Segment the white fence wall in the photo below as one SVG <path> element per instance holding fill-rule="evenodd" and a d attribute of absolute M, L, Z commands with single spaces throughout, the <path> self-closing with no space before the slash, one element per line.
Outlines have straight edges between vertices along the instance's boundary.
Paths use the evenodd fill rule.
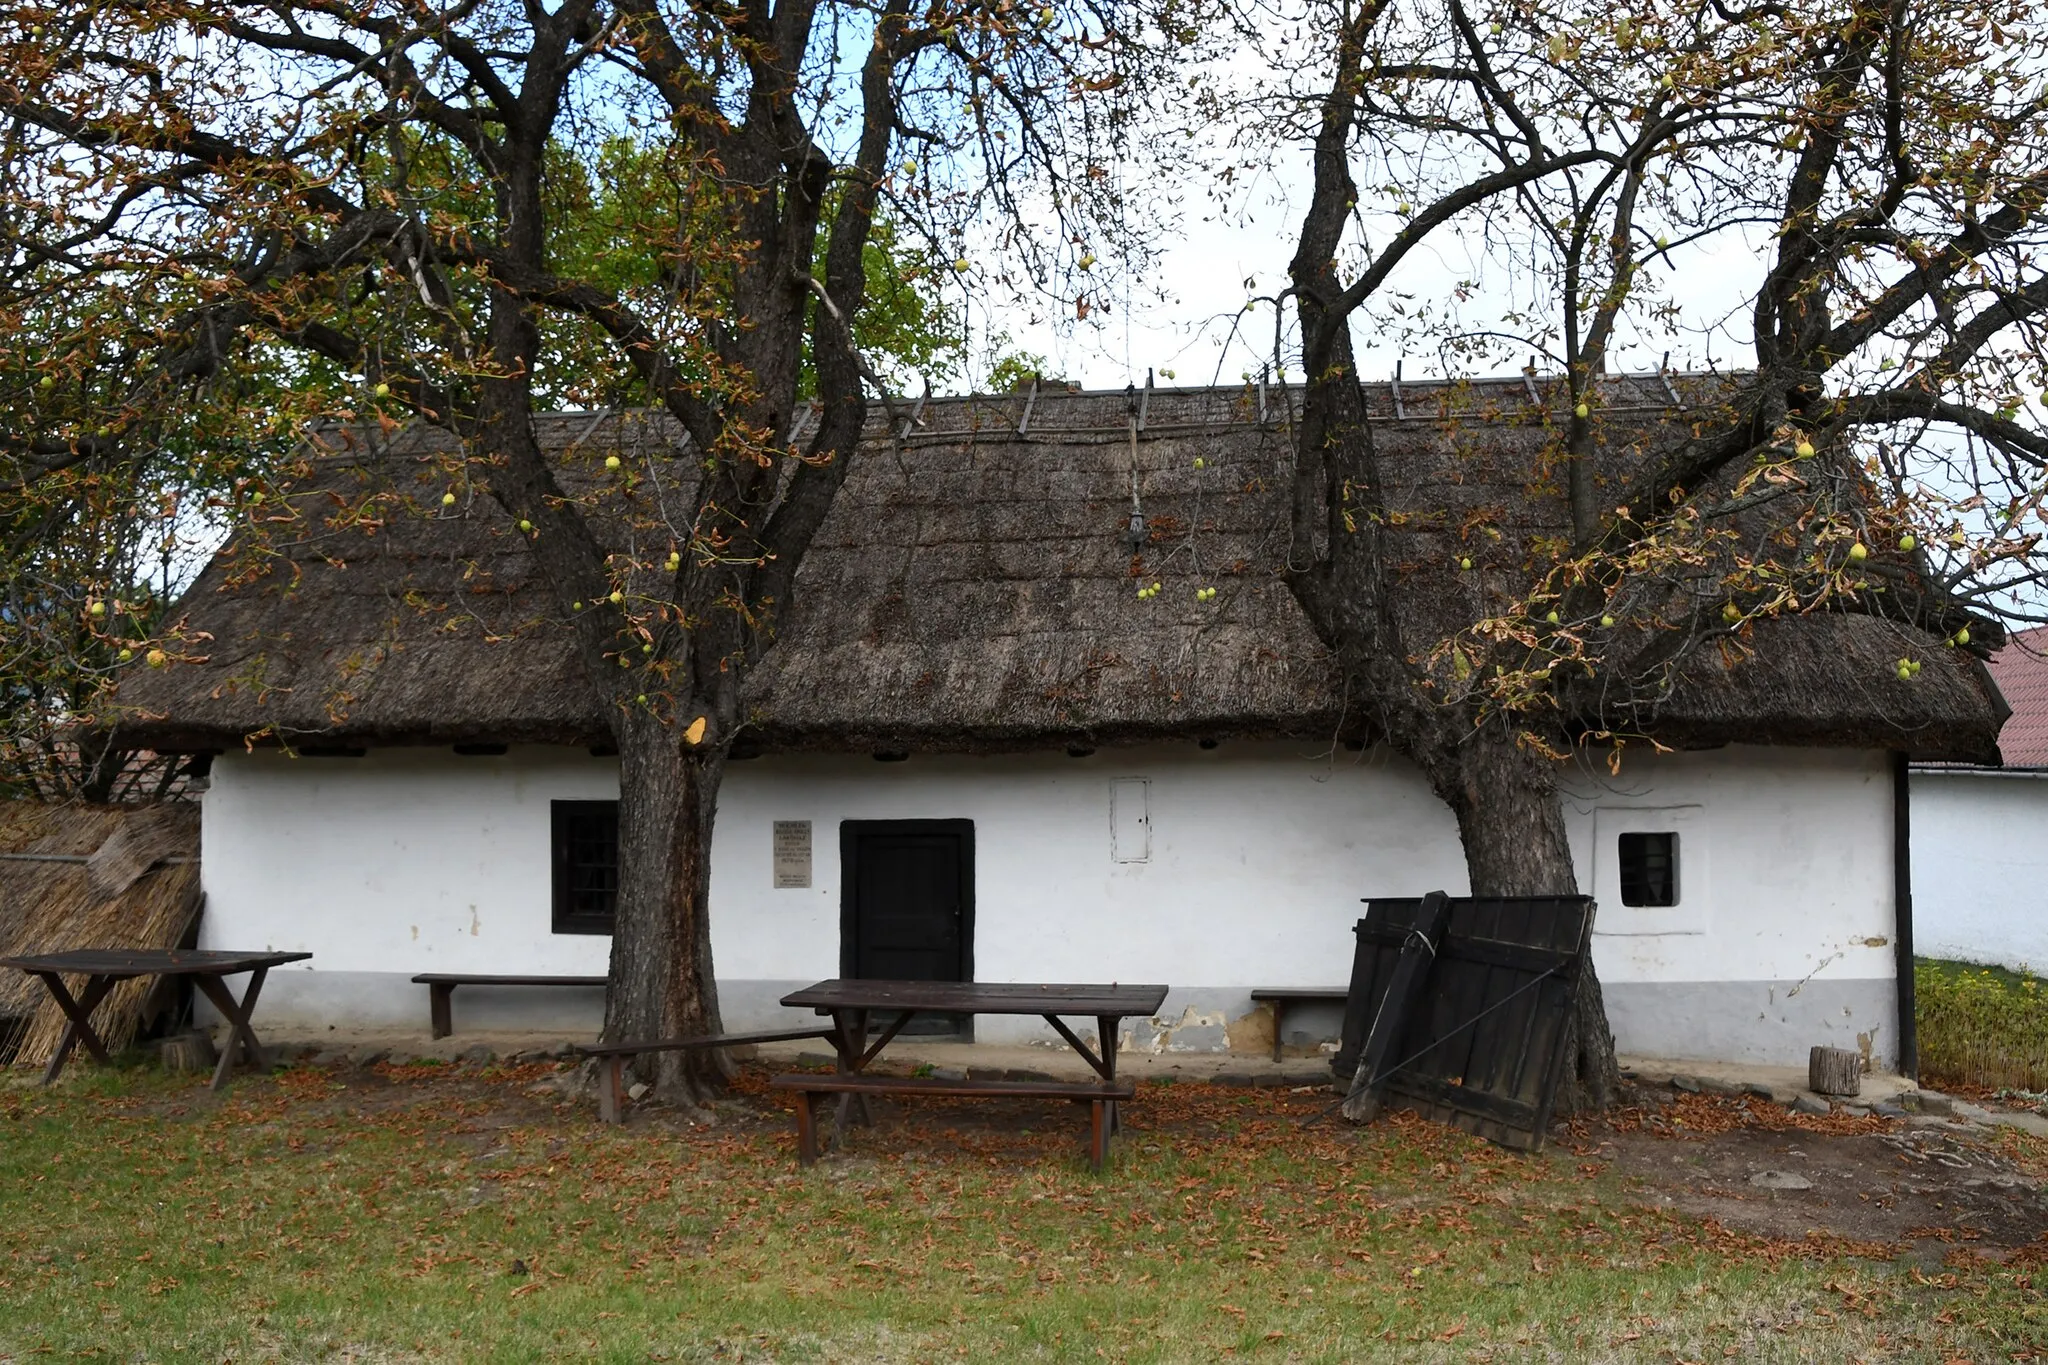
<path fill-rule="evenodd" d="M 2048 972 L 2048 776 L 1918 769 L 1911 775 L 1913 897 L 1916 953 Z"/>

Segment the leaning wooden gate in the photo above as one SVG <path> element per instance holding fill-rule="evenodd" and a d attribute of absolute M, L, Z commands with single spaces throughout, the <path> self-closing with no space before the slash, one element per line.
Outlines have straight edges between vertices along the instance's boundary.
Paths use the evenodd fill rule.
<path fill-rule="evenodd" d="M 1334 1063 L 1341 1085 L 1363 1080 L 1364 1116 L 1369 1116 L 1381 1089 L 1404 1098 L 1427 1117 L 1464 1128 L 1501 1145 L 1532 1151 L 1542 1147 L 1560 1070 L 1574 988 L 1590 935 L 1595 906 L 1588 897 L 1460 898 L 1435 893 L 1426 898 L 1374 898 L 1355 928 L 1357 942 L 1340 1051 Z M 1357 1077 L 1361 1060 L 1371 1063 L 1371 1075 Z"/>

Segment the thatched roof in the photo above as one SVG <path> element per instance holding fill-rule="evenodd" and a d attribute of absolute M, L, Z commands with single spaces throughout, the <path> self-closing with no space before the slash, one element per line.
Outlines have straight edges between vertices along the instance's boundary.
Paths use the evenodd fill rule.
<path fill-rule="evenodd" d="M 99 807 L 0 802 L 0 957 L 88 948 L 167 948 L 181 946 L 200 910 L 199 809 L 195 803 L 140 807 Z M 38 979 L 12 971 L 0 972 L 0 1058 L 35 1064 L 45 1063 L 66 1022 Z M 94 1015 L 95 1029 L 112 1048 L 126 1045 L 146 1018 L 155 980 L 144 978 L 118 985 Z M 83 983 L 71 982 L 75 996 Z"/>
<path fill-rule="evenodd" d="M 1359 736 L 1366 727 L 1279 573 L 1289 545 L 1290 396 L 1243 387 L 1151 393 L 1134 447 L 1124 393 L 1053 392 L 932 401 L 897 446 L 877 427 L 805 560 L 776 644 L 749 678 L 750 743 L 766 747 L 993 748 L 1190 736 Z M 336 431 L 281 516 L 297 518 L 260 563 L 225 552 L 187 595 L 191 626 L 210 634 L 203 661 L 135 673 L 121 688 L 130 740 L 176 751 L 225 748 L 260 730 L 298 743 L 605 742 L 610 732 L 521 541 L 485 496 L 440 510 L 448 448 L 436 432 L 411 428 L 380 444 Z M 1816 616 L 1759 625 L 1751 651 L 1703 650 L 1647 717 L 1658 735 L 1691 744 L 1746 741 L 1870 745 L 1973 758 L 1991 749 L 1998 721 L 1982 670 L 1923 633 L 1864 616 Z M 1550 405 L 1559 395 L 1514 380 L 1370 390 L 1382 464 L 1396 475 L 1389 499 L 1412 510 L 1418 562 L 1477 517 L 1505 530 L 1512 550 L 1566 525 L 1562 497 L 1528 482 L 1529 454 L 1551 442 Z M 606 454 L 685 453 L 681 435 L 659 416 L 559 414 L 540 423 L 572 493 L 592 488 Z M 1612 462 L 1674 430 L 1714 394 L 1714 380 L 1610 380 L 1601 404 Z M 373 537 L 333 523 L 332 511 L 380 481 L 425 493 L 419 509 L 389 512 Z M 1134 473 L 1151 536 L 1136 567 L 1125 539 Z M 669 505 L 687 505 L 692 463 L 657 459 Z M 1891 686 L 1889 661 L 1909 652 L 1927 662 L 1914 684 Z M 1136 586 L 1157 580 L 1163 591 L 1140 600 Z"/>

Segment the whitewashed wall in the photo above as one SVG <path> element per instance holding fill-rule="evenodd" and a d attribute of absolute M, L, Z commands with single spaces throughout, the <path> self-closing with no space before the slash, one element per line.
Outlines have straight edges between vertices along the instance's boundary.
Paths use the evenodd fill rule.
<path fill-rule="evenodd" d="M 1913 897 L 1916 952 L 1920 955 L 2048 971 L 2048 774 L 2030 772 L 1915 770 L 1911 776 Z"/>
<path fill-rule="evenodd" d="M 722 796 L 713 864 L 713 938 L 727 1023 L 738 1028 L 782 1020 L 779 995 L 839 970 L 838 823 L 848 819 L 966 818 L 975 821 L 975 969 L 980 979 L 1165 981 L 1176 988 L 1157 1028 L 1137 1031 L 1136 1046 L 1224 1047 L 1255 986 L 1343 984 L 1361 895 L 1466 889 L 1453 820 L 1406 765 L 1380 754 L 1316 753 L 1313 746 L 1267 743 L 1104 750 L 1095 755 L 925 756 L 887 765 L 857 756 L 776 757 L 733 765 Z M 1656 1055 L 1798 1061 L 1814 1041 L 1891 1048 L 1889 784 L 1882 756 L 1844 752 L 1727 750 L 1630 761 L 1621 779 L 1575 775 L 1569 818 L 1583 882 L 1603 901 L 1596 955 L 1623 1050 Z M 570 751 L 519 749 L 504 757 L 458 757 L 445 750 L 381 750 L 361 759 L 290 759 L 274 753 L 222 755 L 205 801 L 206 945 L 312 950 L 307 969 L 274 973 L 259 1014 L 301 1028 L 327 1023 L 420 1026 L 427 1008 L 413 972 L 603 973 L 609 940 L 549 933 L 549 801 L 615 795 L 616 764 Z M 1614 887 L 1614 835 L 1628 828 L 1680 829 L 1682 905 L 1675 911 L 1627 910 Z M 465 990 L 456 995 L 457 1030 L 503 1024 L 594 1028 L 596 993 Z M 1151 845 L 1144 862 L 1113 857 L 1112 783 L 1146 779 Z M 813 821 L 815 862 L 809 889 L 775 889 L 770 841 L 776 820 Z M 988 1020 L 979 1037 L 1021 1037 L 1030 1024 Z M 1335 1020 L 1303 1016 L 1310 1033 L 1329 1032 Z"/>
<path fill-rule="evenodd" d="M 1734 748 L 1627 761 L 1620 776 L 1574 772 L 1568 811 L 1581 886 L 1599 901 L 1595 956 L 1620 1048 L 1640 1055 L 1803 1065 L 1814 1043 L 1863 1049 L 1880 1065 L 1897 1060 L 1891 766 L 1881 751 Z M 1625 907 L 1618 888 L 1617 835 L 1632 830 L 1676 830 L 1680 836 L 1680 906 L 1669 910 Z"/>

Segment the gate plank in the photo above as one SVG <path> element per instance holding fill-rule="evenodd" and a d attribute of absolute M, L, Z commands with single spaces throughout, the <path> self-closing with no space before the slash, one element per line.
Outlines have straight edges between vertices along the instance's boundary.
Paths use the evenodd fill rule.
<path fill-rule="evenodd" d="M 1414 915 L 1400 953 L 1373 1008 L 1370 1024 L 1343 1108 L 1344 1115 L 1357 1121 L 1369 1121 L 1377 1112 L 1384 1083 L 1382 1071 L 1401 1043 L 1434 959 L 1436 942 L 1442 933 L 1449 899 L 1444 892 L 1433 892 L 1423 898 Z"/>

